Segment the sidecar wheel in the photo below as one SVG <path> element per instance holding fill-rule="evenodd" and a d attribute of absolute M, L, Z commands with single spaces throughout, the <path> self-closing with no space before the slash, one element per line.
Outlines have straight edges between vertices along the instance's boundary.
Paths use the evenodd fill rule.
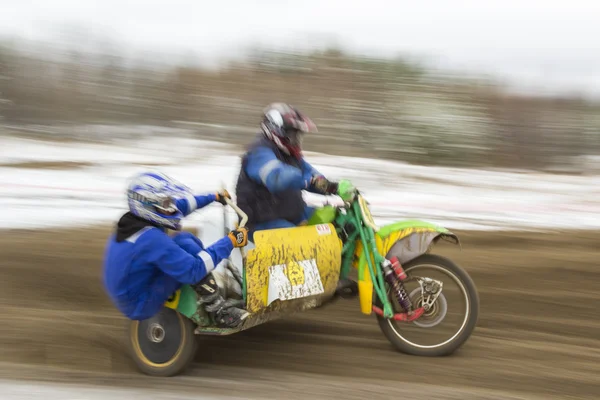
<path fill-rule="evenodd" d="M 159 313 L 151 318 L 140 321 L 130 321 L 129 343 L 133 359 L 140 370 L 147 375 L 167 377 L 177 375 L 184 371 L 192 361 L 197 349 L 197 344 L 194 332 L 195 327 L 192 321 L 174 310 L 164 307 Z"/>
<path fill-rule="evenodd" d="M 421 356 L 430 356 L 434 357 L 450 355 L 462 346 L 472 334 L 476 326 L 479 314 L 479 298 L 475 284 L 466 271 L 447 258 L 431 254 L 425 254 L 407 263 L 403 268 L 409 277 L 422 267 L 430 267 L 445 272 L 449 278 L 457 283 L 461 290 L 465 303 L 462 307 L 466 312 L 460 327 L 451 337 L 444 341 L 431 343 L 427 345 L 417 343 L 409 339 L 402 332 L 411 325 L 417 329 L 434 330 L 438 329 L 439 319 L 443 319 L 447 312 L 457 307 L 448 301 L 440 295 L 439 318 L 433 316 L 429 319 L 425 313 L 423 317 L 411 323 L 396 322 L 377 315 L 378 323 L 382 332 L 394 347 L 401 352 L 412 355 Z M 376 296 L 375 304 L 380 307 L 384 307 Z M 392 301 L 393 297 L 388 286 L 388 298 Z M 411 292 L 412 294 L 420 293 L 420 290 Z M 416 300 L 411 299 L 414 305 Z"/>

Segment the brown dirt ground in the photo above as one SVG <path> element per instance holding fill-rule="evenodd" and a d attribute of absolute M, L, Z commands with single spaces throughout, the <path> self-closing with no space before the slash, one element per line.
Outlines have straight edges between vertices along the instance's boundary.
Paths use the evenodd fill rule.
<path fill-rule="evenodd" d="M 67 170 L 82 168 L 92 166 L 92 163 L 82 162 L 77 162 L 59 161 L 55 162 L 51 161 L 47 161 L 43 162 L 34 161 L 32 162 L 4 163 L 0 163 L 0 167 L 12 168 L 27 169 L 34 169 Z"/>
<path fill-rule="evenodd" d="M 559 234 L 458 232 L 463 242 L 463 252 L 450 244 L 440 244 L 435 252 L 452 258 L 470 273 L 480 291 L 481 313 L 477 329 L 469 341 L 451 357 L 423 358 L 408 356 L 394 351 L 380 331 L 374 318 L 358 313 L 358 300 L 340 301 L 320 309 L 266 324 L 229 337 L 198 338 L 202 344 L 195 363 L 184 376 L 156 379 L 139 374 L 126 354 L 124 326 L 126 322 L 110 305 L 101 286 L 101 257 L 109 226 L 59 231 L 31 231 L 17 230 L 0 232 L 0 292 L 2 329 L 0 333 L 0 377 L 6 378 L 147 388 L 261 399 L 296 398 L 342 398 L 539 399 L 600 398 L 600 324 L 597 307 L 599 298 L 598 232 L 570 232 Z"/>
<path fill-rule="evenodd" d="M 90 162 L 78 162 L 60 161 L 54 162 L 50 161 L 44 162 L 33 161 L 31 162 L 5 163 L 0 163 L 0 168 L 34 169 L 47 170 L 72 170 L 95 166 L 97 164 Z M 150 163 L 146 162 L 142 163 L 138 162 L 131 162 L 130 165 L 151 166 L 149 167 L 168 165 L 164 163 Z"/>

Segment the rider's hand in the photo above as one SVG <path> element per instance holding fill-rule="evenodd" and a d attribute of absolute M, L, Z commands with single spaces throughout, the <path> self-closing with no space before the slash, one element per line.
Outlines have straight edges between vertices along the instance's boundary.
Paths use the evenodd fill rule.
<path fill-rule="evenodd" d="M 216 193 L 216 197 L 215 201 L 216 201 L 224 205 L 226 205 L 227 204 L 225 200 L 225 198 L 231 200 L 231 197 L 228 191 L 226 190 L 222 190 L 224 191 L 218 192 Z"/>
<path fill-rule="evenodd" d="M 328 194 L 333 194 L 337 193 L 338 187 L 338 183 L 329 181 L 324 176 L 320 175 L 318 176 L 313 176 L 311 180 L 311 185 L 318 190 L 323 193 Z"/>
<path fill-rule="evenodd" d="M 247 228 L 243 227 L 242 228 L 238 228 L 229 232 L 228 237 L 231 240 L 234 247 L 243 247 L 247 245 L 248 241 L 248 232 Z"/>

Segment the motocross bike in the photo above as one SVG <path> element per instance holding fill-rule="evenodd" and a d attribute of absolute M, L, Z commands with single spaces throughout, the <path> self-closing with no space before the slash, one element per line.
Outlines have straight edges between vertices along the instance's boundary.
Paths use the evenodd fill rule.
<path fill-rule="evenodd" d="M 375 223 L 365 198 L 348 180 L 339 183 L 338 201 L 317 209 L 306 226 L 258 231 L 247 247 L 241 249 L 242 267 L 238 269 L 227 263 L 240 288 L 241 296 L 250 314 L 238 328 L 220 328 L 198 302 L 197 292 L 189 285 L 184 285 L 172 295 L 158 314 L 146 320 L 130 322 L 129 343 L 135 363 L 143 373 L 156 376 L 172 376 L 181 373 L 192 361 L 198 346 L 195 335 L 230 335 L 292 313 L 316 308 L 341 297 L 359 297 L 360 312 L 366 315 L 375 314 L 381 331 L 396 349 L 404 353 L 421 356 L 441 356 L 451 354 L 465 343 L 475 328 L 479 312 L 479 299 L 475 285 L 466 271 L 447 258 L 429 253 L 432 246 L 441 239 L 460 245 L 458 237 L 447 229 L 420 220 L 409 220 L 378 227 Z M 349 281 L 348 276 L 352 268 L 356 269 L 357 281 L 340 292 L 338 283 Z M 242 218 L 238 226 L 245 226 L 248 217 L 228 198 L 227 204 Z M 455 327 L 445 320 L 457 315 Z M 457 288 L 453 292 L 446 287 L 454 283 Z M 436 272 L 444 277 L 431 278 Z M 457 299 L 449 300 L 453 293 Z"/>

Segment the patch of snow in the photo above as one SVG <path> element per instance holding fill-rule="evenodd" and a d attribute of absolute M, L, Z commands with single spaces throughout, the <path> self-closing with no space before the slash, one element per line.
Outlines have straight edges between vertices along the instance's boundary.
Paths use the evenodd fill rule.
<path fill-rule="evenodd" d="M 0 167 L 0 204 L 6 212 L 0 217 L 0 227 L 40 228 L 91 224 L 116 220 L 126 209 L 124 190 L 128 177 L 147 168 L 161 170 L 202 193 L 218 191 L 223 185 L 233 194 L 240 162 L 241 149 L 232 145 L 188 138 L 151 137 L 146 140 L 121 140 L 108 144 L 90 144 L 67 142 L 50 142 L 13 138 L 0 138 L 0 164 L 39 161 L 87 162 L 93 165 L 77 169 L 57 170 Z M 319 153 L 306 153 L 307 160 L 324 174 L 334 179 L 348 178 L 362 191 L 371 205 L 376 222 L 381 225 L 401 219 L 418 218 L 456 229 L 600 228 L 600 176 L 571 176 L 524 172 L 419 166 L 393 161 L 333 156 Z M 221 226 L 218 230 L 222 232 L 223 206 L 214 204 L 196 212 L 185 221 L 187 225 Z M 319 203 L 322 196 L 306 194 L 307 201 Z M 229 209 L 230 221 L 236 216 Z M 165 164 L 153 168 L 156 163 Z"/>

